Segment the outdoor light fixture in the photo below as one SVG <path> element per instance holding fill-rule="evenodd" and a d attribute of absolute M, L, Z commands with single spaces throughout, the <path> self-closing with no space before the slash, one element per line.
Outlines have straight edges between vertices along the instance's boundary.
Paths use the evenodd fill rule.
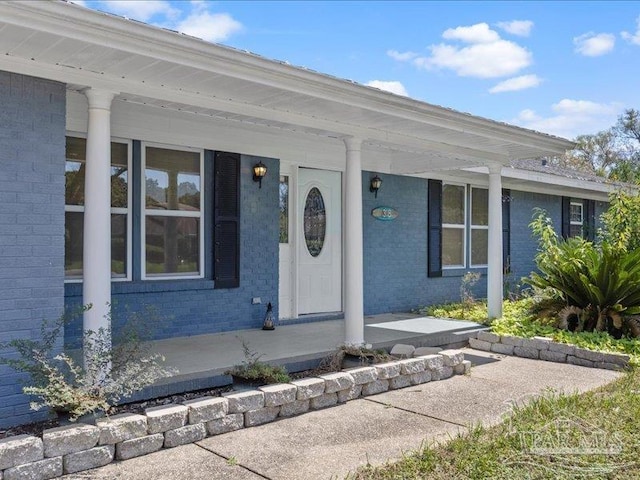
<path fill-rule="evenodd" d="M 377 194 L 382 182 L 381 178 L 377 175 L 371 179 L 370 184 L 370 192 L 376 193 L 375 194 L 375 198 L 377 198 Z"/>
<path fill-rule="evenodd" d="M 267 311 L 265 317 L 262 329 L 265 330 L 274 330 L 275 328 L 273 315 L 272 306 L 270 302 L 269 302 L 267 307 Z"/>
<path fill-rule="evenodd" d="M 265 178 L 267 171 L 267 167 L 261 162 L 259 162 L 259 163 L 253 166 L 253 180 L 257 182 L 259 182 L 259 188 L 261 188 L 261 183 L 264 176 Z"/>

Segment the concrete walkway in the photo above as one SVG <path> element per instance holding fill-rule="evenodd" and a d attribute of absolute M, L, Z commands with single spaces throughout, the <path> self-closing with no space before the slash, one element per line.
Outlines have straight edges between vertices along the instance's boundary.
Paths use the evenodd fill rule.
<path fill-rule="evenodd" d="M 91 479 L 173 480 L 236 479 L 321 479 L 340 478 L 368 463 L 378 465 L 401 457 L 403 453 L 417 449 L 425 442 L 444 441 L 475 423 L 496 424 L 510 411 L 513 402 L 523 402 L 550 389 L 566 392 L 585 391 L 599 387 L 619 377 L 618 372 L 499 355 L 465 349 L 465 357 L 474 363 L 471 374 L 355 400 L 339 406 L 260 426 L 209 438 L 195 444 L 162 451 L 143 457 L 111 464 L 103 468 L 64 477 L 68 480 Z"/>

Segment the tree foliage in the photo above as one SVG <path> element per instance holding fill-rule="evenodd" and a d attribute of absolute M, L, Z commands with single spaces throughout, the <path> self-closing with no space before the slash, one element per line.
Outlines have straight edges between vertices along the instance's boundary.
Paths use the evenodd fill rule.
<path fill-rule="evenodd" d="M 609 207 L 606 212 L 601 215 L 602 228 L 598 231 L 598 236 L 601 242 L 610 245 L 620 251 L 626 252 L 634 250 L 640 249 L 640 195 L 627 192 L 623 190 L 619 190 L 610 194 L 609 203 Z"/>
<path fill-rule="evenodd" d="M 640 183 L 640 111 L 633 109 L 627 109 L 618 119 L 615 125 L 606 130 L 591 135 L 581 135 L 575 138 L 576 148 L 557 158 L 549 160 L 554 164 L 563 167 L 581 170 L 608 178 L 612 180 L 633 183 Z"/>

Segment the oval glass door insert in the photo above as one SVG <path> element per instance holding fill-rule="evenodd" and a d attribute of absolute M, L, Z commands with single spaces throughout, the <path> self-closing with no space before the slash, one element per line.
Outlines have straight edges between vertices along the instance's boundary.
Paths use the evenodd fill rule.
<path fill-rule="evenodd" d="M 317 257 L 321 252 L 324 244 L 326 229 L 326 211 L 323 196 L 318 188 L 314 187 L 309 192 L 305 201 L 304 216 L 304 235 L 306 244 L 309 254 L 313 257 Z"/>

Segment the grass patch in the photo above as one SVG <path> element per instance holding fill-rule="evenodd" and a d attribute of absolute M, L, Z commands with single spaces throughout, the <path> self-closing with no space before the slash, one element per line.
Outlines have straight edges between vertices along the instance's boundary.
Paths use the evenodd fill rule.
<path fill-rule="evenodd" d="M 445 444 L 425 446 L 415 453 L 408 454 L 398 462 L 380 467 L 365 467 L 349 478 L 356 480 L 415 479 L 570 479 L 589 479 L 596 478 L 619 479 L 640 478 L 640 464 L 637 453 L 638 449 L 637 420 L 640 416 L 640 370 L 634 369 L 618 380 L 597 390 L 579 395 L 559 395 L 550 393 L 535 399 L 526 406 L 515 408 L 512 416 L 503 424 L 489 428 L 479 426 L 471 427 L 468 433 L 453 438 Z"/>
<path fill-rule="evenodd" d="M 471 305 L 460 303 L 451 303 L 418 308 L 416 312 L 422 315 L 459 320 L 471 321 L 486 324 L 488 324 L 488 315 L 486 302 L 477 301 Z"/>

